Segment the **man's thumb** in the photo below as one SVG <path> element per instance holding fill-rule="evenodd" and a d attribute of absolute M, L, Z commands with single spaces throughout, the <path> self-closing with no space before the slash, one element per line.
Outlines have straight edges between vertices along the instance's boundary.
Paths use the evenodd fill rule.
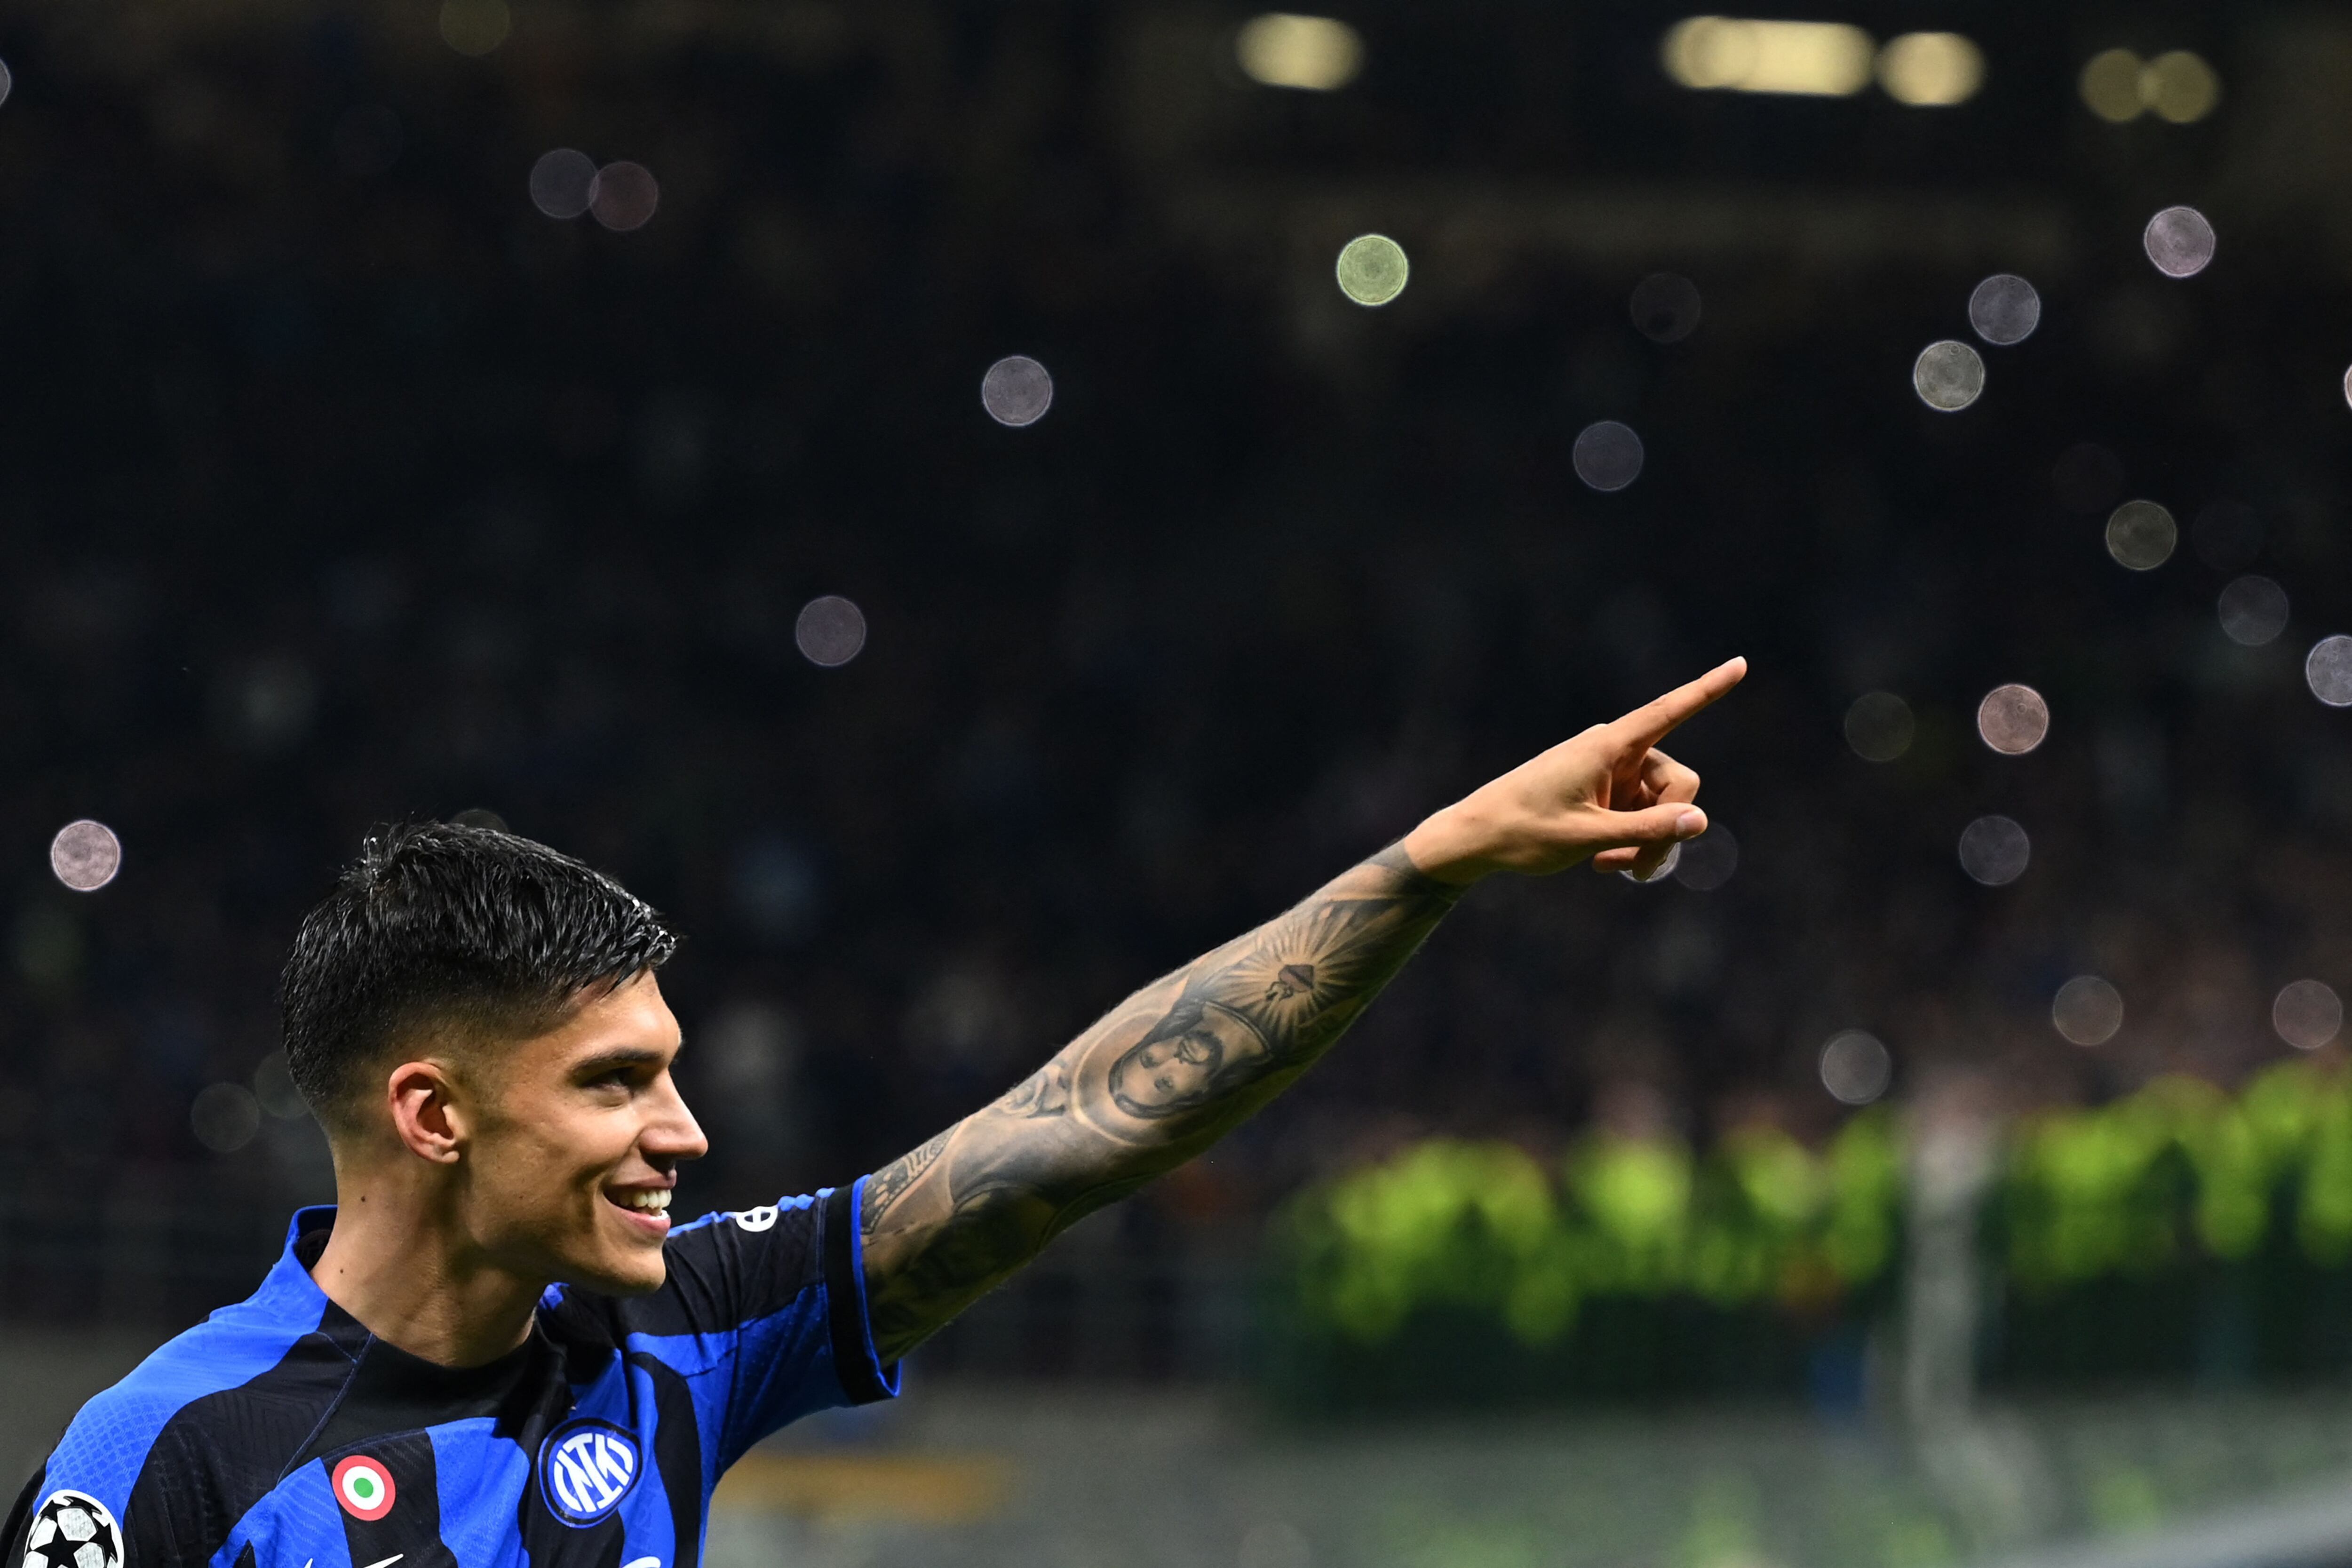
<path fill-rule="evenodd" d="M 1671 845 L 1696 837 L 1706 830 L 1707 820 L 1703 811 L 1690 804 L 1668 803 L 1637 811 L 1615 814 L 1612 826 L 1617 845 Z"/>

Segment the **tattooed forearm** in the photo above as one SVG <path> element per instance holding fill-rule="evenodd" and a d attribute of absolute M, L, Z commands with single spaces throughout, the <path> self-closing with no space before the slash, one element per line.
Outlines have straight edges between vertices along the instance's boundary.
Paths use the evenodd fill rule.
<path fill-rule="evenodd" d="M 1008 1094 L 872 1176 L 865 1189 L 862 1215 L 870 1313 L 877 1347 L 887 1360 L 901 1355 L 1030 1258 L 1067 1225 L 1198 1153 L 1293 1082 L 1344 1030 L 1397 972 L 1460 894 L 1421 875 L 1394 847 L 1352 869 L 1280 917 L 1133 994 Z"/>

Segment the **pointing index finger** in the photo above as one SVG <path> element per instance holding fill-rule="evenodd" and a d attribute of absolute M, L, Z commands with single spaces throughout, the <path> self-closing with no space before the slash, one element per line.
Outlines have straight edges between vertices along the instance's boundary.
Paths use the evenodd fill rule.
<path fill-rule="evenodd" d="M 1629 749 L 1652 747 L 1680 725 L 1730 691 L 1744 677 L 1748 667 L 1744 658 L 1734 658 L 1690 682 L 1667 692 L 1619 719 L 1610 727 Z"/>

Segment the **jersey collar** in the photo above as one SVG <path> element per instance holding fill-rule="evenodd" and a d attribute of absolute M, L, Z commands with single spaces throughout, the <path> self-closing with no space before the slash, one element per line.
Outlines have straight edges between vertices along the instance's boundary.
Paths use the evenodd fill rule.
<path fill-rule="evenodd" d="M 315 1330 L 328 1305 L 328 1298 L 311 1275 L 310 1266 L 332 1226 L 337 1210 L 333 1205 L 299 1208 L 290 1221 L 283 1251 L 249 1303 L 272 1318 L 300 1322 Z"/>

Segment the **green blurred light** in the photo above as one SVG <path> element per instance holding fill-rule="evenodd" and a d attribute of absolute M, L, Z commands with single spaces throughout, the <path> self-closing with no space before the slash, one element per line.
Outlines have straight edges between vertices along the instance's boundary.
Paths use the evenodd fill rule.
<path fill-rule="evenodd" d="M 1385 236 L 1368 233 L 1350 241 L 1339 253 L 1335 272 L 1341 290 L 1353 301 L 1370 308 L 1389 304 L 1403 291 L 1409 278 L 1409 261 L 1401 245 Z"/>

